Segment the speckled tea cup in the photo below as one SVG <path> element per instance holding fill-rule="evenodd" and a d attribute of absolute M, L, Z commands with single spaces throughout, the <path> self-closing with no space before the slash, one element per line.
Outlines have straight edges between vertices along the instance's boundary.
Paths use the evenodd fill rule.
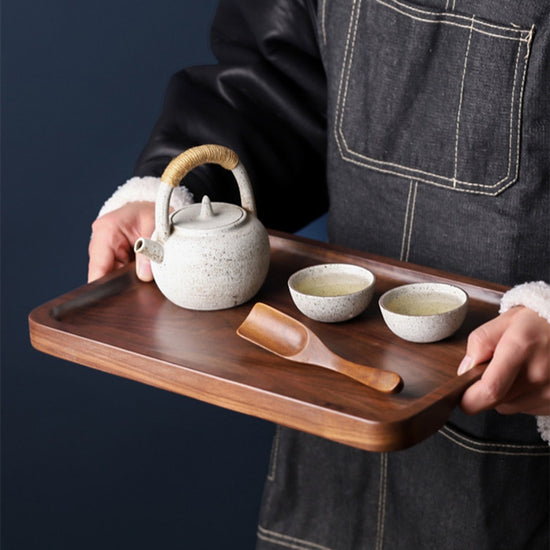
<path fill-rule="evenodd" d="M 375 277 L 372 272 L 360 266 L 350 264 L 331 263 L 327 264 L 321 264 L 305 268 L 293 274 L 288 281 L 288 286 L 293 300 L 298 309 L 305 315 L 314 320 L 324 322 L 342 322 L 356 317 L 366 309 L 373 296 L 375 283 Z"/>
<path fill-rule="evenodd" d="M 384 293 L 379 300 L 379 306 L 384 320 L 391 331 L 398 336 L 405 340 L 420 343 L 436 342 L 452 335 L 462 324 L 466 316 L 468 305 L 468 296 L 465 291 L 453 285 L 441 283 L 416 283 L 397 287 Z"/>

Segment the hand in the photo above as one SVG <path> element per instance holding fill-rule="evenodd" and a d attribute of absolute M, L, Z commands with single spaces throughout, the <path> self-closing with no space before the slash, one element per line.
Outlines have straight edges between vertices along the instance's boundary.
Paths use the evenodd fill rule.
<path fill-rule="evenodd" d="M 467 413 L 472 414 L 493 408 L 503 414 L 523 413 L 537 415 L 550 415 L 550 324 L 535 312 L 525 307 L 515 307 L 476 329 L 469 336 L 466 355 L 459 368 L 459 375 L 478 363 L 491 360 L 480 380 L 468 388 L 462 397 L 461 408 Z"/>
<path fill-rule="evenodd" d="M 95 220 L 92 225 L 92 235 L 89 245 L 88 283 L 114 270 L 124 266 L 134 259 L 133 247 L 136 240 L 143 236 L 150 237 L 155 227 L 155 204 L 150 202 L 132 202 Z M 144 281 L 151 281 L 153 277 L 149 260 L 139 253 L 136 258 L 136 270 L 138 278 Z"/>

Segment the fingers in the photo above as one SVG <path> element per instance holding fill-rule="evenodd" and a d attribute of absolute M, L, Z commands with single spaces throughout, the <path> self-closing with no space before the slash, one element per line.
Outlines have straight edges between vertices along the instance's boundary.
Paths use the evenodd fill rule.
<path fill-rule="evenodd" d="M 521 413 L 542 416 L 546 416 L 550 415 L 550 386 L 540 387 L 534 386 L 518 397 L 506 400 L 506 402 L 496 407 L 497 411 L 502 414 L 514 414 Z"/>
<path fill-rule="evenodd" d="M 503 340 L 496 348 L 493 357 L 480 380 L 467 389 L 463 396 L 461 406 L 466 413 L 473 414 L 493 408 L 499 403 L 504 400 L 510 391 L 520 371 L 526 362 L 522 349 L 513 342 Z"/>
<path fill-rule="evenodd" d="M 499 341 L 505 331 L 510 323 L 510 319 L 504 315 L 500 315 L 494 319 L 482 325 L 472 332 L 468 339 L 466 355 L 461 363 L 458 372 L 459 376 L 475 365 L 489 360 L 493 355 Z"/>
<path fill-rule="evenodd" d="M 133 247 L 136 240 L 141 236 L 150 236 L 154 228 L 154 203 L 134 202 L 126 205 L 95 220 L 92 226 L 92 236 L 89 246 L 88 282 L 90 282 L 105 275 L 111 271 L 128 264 L 134 257 Z M 153 280 L 149 261 L 140 257 L 136 264 L 137 276 L 144 281 Z"/>
<path fill-rule="evenodd" d="M 504 414 L 522 412 L 530 414 L 542 414 L 540 410 L 550 415 L 550 372 L 549 357 L 550 325 L 533 311 L 519 306 L 483 325 L 471 334 L 468 341 L 467 354 L 458 373 L 464 372 L 464 368 L 491 359 L 489 364 L 480 380 L 467 389 L 462 398 L 461 407 L 465 412 L 472 414 L 493 408 Z"/>
<path fill-rule="evenodd" d="M 112 271 L 127 264 L 131 259 L 128 243 L 123 235 L 107 232 L 100 227 L 95 229 L 90 240 L 89 247 L 88 282 L 94 281 Z"/>

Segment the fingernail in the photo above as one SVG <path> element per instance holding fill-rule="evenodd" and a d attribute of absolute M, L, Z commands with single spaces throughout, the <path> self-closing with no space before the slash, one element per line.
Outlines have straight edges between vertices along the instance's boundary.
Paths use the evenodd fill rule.
<path fill-rule="evenodd" d="M 462 375 L 473 367 L 473 363 L 471 358 L 467 355 L 462 359 L 462 360 L 458 368 L 457 373 L 458 375 Z"/>

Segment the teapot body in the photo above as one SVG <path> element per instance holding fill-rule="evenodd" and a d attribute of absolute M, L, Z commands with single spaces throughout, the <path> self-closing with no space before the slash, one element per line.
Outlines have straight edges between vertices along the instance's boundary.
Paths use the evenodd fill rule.
<path fill-rule="evenodd" d="M 164 243 L 164 256 L 161 262 L 151 262 L 154 279 L 162 293 L 171 301 L 181 307 L 194 310 L 216 310 L 230 308 L 241 304 L 252 298 L 260 289 L 267 275 L 270 259 L 270 247 L 267 231 L 256 217 L 247 213 L 241 221 L 226 230 L 197 230 L 189 231 L 176 228 Z M 216 202 L 211 206 L 216 209 Z"/>
<path fill-rule="evenodd" d="M 267 231 L 257 217 L 252 187 L 246 171 L 233 151 L 218 145 L 205 145 L 192 148 L 173 158 L 162 175 L 155 208 L 155 230 L 151 239 L 142 237 L 136 241 L 134 252 L 144 254 L 150 259 L 154 279 L 161 292 L 171 301 L 181 307 L 197 310 L 214 310 L 230 308 L 241 304 L 253 297 L 260 289 L 268 272 L 270 257 L 270 247 Z M 208 197 L 204 196 L 201 204 L 188 205 L 169 216 L 170 197 L 174 188 L 186 173 L 203 163 L 217 163 L 233 173 L 240 191 L 241 206 L 219 202 L 211 203 Z"/>

